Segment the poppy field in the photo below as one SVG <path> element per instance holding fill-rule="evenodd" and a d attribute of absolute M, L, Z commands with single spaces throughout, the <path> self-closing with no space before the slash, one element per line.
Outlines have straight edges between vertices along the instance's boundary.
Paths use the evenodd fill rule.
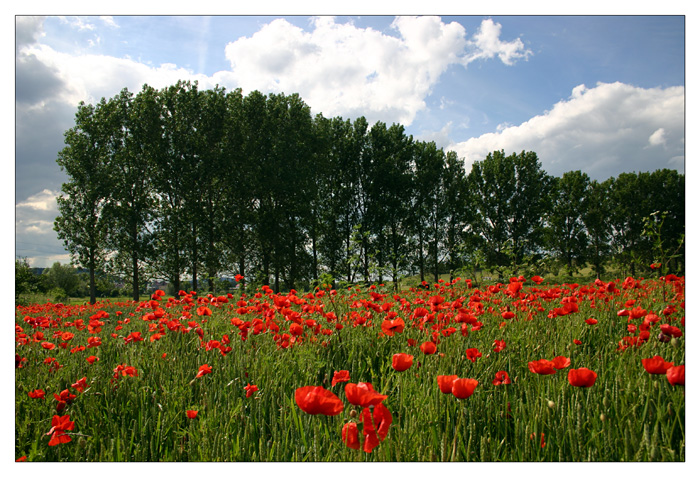
<path fill-rule="evenodd" d="M 625 278 L 587 283 L 549 284 L 540 277 L 512 277 L 504 283 L 474 284 L 462 278 L 399 291 L 383 285 L 277 293 L 268 287 L 216 296 L 182 291 L 170 298 L 158 291 L 146 301 L 100 301 L 93 305 L 39 304 L 15 307 L 15 454 L 17 461 L 104 462 L 401 462 L 405 461 L 604 462 L 685 461 L 685 278 L 669 275 L 651 279 Z"/>

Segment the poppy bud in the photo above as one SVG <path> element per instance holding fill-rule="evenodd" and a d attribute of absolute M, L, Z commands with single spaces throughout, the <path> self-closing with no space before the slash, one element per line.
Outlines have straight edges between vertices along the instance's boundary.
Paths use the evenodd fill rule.
<path fill-rule="evenodd" d="M 549 402 L 548 400 L 548 404 L 547 402 L 549 408 L 552 409 L 555 407 L 555 403 L 554 402 L 550 400 Z"/>
<path fill-rule="evenodd" d="M 354 409 L 350 411 L 350 414 L 349 414 L 351 418 L 355 418 L 357 417 L 357 413 Z"/>
<path fill-rule="evenodd" d="M 600 417 L 601 422 L 604 422 L 606 418 L 606 416 L 602 413 L 601 412 Z"/>
<path fill-rule="evenodd" d="M 606 408 L 607 407 L 610 405 L 610 401 L 607 395 L 606 395 L 603 400 L 603 404 Z"/>
<path fill-rule="evenodd" d="M 671 339 L 671 345 L 675 348 L 676 348 L 680 345 L 679 344 L 678 340 L 675 337 Z"/>

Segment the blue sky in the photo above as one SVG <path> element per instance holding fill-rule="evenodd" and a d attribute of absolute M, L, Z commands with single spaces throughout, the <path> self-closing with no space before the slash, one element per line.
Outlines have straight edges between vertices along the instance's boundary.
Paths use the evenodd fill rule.
<path fill-rule="evenodd" d="M 537 153 L 545 170 L 553 175 L 580 169 L 599 181 L 623 173 L 669 168 L 685 171 L 685 50 L 687 17 L 663 15 L 629 16 L 528 16 L 492 14 L 471 16 L 383 15 L 355 16 L 151 16 L 17 17 L 15 35 L 15 255 L 29 258 L 35 267 L 70 260 L 52 229 L 56 211 L 55 199 L 65 178 L 56 164 L 56 154 L 63 146 L 63 132 L 72 126 L 78 101 L 96 103 L 102 96 L 112 97 L 125 87 L 136 93 L 144 83 L 160 88 L 182 79 L 198 80 L 201 89 L 221 85 L 228 90 L 299 93 L 315 113 L 352 119 L 362 114 L 372 122 L 401 123 L 416 140 L 433 140 L 444 149 L 457 151 L 469 172 L 473 161 L 483 159 L 488 152 L 504 148 L 507 154 L 531 149 Z"/>

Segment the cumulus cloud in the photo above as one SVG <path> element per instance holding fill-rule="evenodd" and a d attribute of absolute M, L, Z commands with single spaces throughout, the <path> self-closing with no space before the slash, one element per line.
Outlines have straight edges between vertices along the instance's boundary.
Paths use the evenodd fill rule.
<path fill-rule="evenodd" d="M 56 202 L 57 193 L 48 189 L 44 189 L 40 193 L 32 195 L 25 200 L 16 204 L 17 210 L 27 210 L 51 212 L 57 212 L 57 200 Z"/>
<path fill-rule="evenodd" d="M 546 172 L 557 176 L 571 170 L 581 170 L 594 178 L 602 180 L 617 175 L 620 170 L 652 170 L 664 168 L 682 169 L 684 157 L 684 86 L 645 89 L 617 82 L 613 83 L 599 83 L 591 89 L 581 85 L 574 88 L 570 97 L 555 104 L 553 108 L 517 126 L 511 126 L 461 142 L 453 144 L 449 147 L 463 157 L 468 171 L 474 161 L 484 159 L 489 152 L 503 150 L 508 154 L 524 150 L 536 152 Z M 665 149 L 647 147 L 664 143 Z"/>
<path fill-rule="evenodd" d="M 46 267 L 57 261 L 65 263 L 69 261 L 70 257 L 61 246 L 53 227 L 55 218 L 58 214 L 56 199 L 57 192 L 48 189 L 44 189 L 38 193 L 31 195 L 26 199 L 16 204 L 15 215 L 16 257 L 30 257 L 29 262 L 31 266 Z"/>
<path fill-rule="evenodd" d="M 665 136 L 665 132 L 664 128 L 659 128 L 650 136 L 649 137 L 649 144 L 652 146 L 664 145 L 666 141 Z"/>
<path fill-rule="evenodd" d="M 232 77 L 244 91 L 259 90 L 266 92 L 298 92 L 313 109 L 329 117 L 338 115 L 346 117 L 366 116 L 370 122 L 379 120 L 410 125 L 418 112 L 426 108 L 425 100 L 440 77 L 452 64 L 464 65 L 479 58 L 490 58 L 497 54 L 502 61 L 508 64 L 523 56 L 522 43 L 499 43 L 500 26 L 487 19 L 482 25 L 485 34 L 469 42 L 464 27 L 456 22 L 446 24 L 438 17 L 418 17 L 400 16 L 390 26 L 399 36 L 388 35 L 370 28 L 359 28 L 351 23 L 338 24 L 333 17 L 316 18 L 308 32 L 281 19 L 274 20 L 249 37 L 242 38 L 226 45 L 226 55 L 231 63 Z"/>
<path fill-rule="evenodd" d="M 37 16 L 16 16 L 16 47 L 19 48 L 25 45 L 35 43 L 39 38 L 43 36 L 43 23 L 45 17 Z"/>
<path fill-rule="evenodd" d="M 16 217 L 17 239 L 32 243 L 31 237 L 51 236 L 56 211 L 37 207 L 46 196 L 43 187 L 59 188 L 65 177 L 56 164 L 56 157 L 63 145 L 63 132 L 70 128 L 79 102 L 96 103 L 103 97 L 114 97 L 123 87 L 137 93 L 145 83 L 159 89 L 182 80 L 198 81 L 201 89 L 211 88 L 218 84 L 229 89 L 241 87 L 246 93 L 256 89 L 266 92 L 299 93 L 315 113 L 322 112 L 326 117 L 339 116 L 351 118 L 363 115 L 372 123 L 378 120 L 410 125 L 418 112 L 426 108 L 425 100 L 449 66 L 463 67 L 472 61 L 496 58 L 508 65 L 529 55 L 519 40 L 500 42 L 500 26 L 487 19 L 472 38 L 458 22 L 446 23 L 438 17 L 418 17 L 400 16 L 391 23 L 391 35 L 371 28 L 360 28 L 351 23 L 337 23 L 333 17 L 314 18 L 306 31 L 280 18 L 262 26 L 256 34 L 230 42 L 224 50 L 232 69 L 207 76 L 173 64 L 150 65 L 125 57 L 121 58 L 78 52 L 59 51 L 42 42 L 44 17 L 16 17 L 16 90 L 15 113 L 16 147 L 16 191 Z M 111 17 L 67 17 L 60 20 L 76 31 L 86 33 L 84 40 L 87 44 L 98 44 L 100 27 L 119 28 Z M 434 134 L 435 139 L 445 143 L 450 124 Z"/>
<path fill-rule="evenodd" d="M 119 27 L 114 20 L 112 16 L 100 16 L 99 18 L 104 24 L 113 28 L 119 28 Z"/>
<path fill-rule="evenodd" d="M 533 53 L 529 50 L 525 49 L 524 44 L 519 38 L 509 42 L 500 41 L 501 25 L 488 18 L 482 22 L 478 31 L 469 43 L 471 53 L 464 57 L 465 64 L 478 59 L 489 59 L 498 56 L 501 61 L 508 65 L 514 64 L 516 60 L 521 59 L 526 60 Z"/>

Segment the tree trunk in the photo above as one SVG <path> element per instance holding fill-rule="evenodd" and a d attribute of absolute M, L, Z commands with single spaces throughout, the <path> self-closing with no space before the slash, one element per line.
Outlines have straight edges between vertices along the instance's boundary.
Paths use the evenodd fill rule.
<path fill-rule="evenodd" d="M 245 260 L 242 254 L 239 259 L 239 274 L 244 277 L 242 281 L 240 286 L 241 288 L 241 293 L 245 293 Z"/>
<path fill-rule="evenodd" d="M 423 239 L 423 231 L 419 224 L 418 230 L 419 242 L 419 262 L 420 278 L 421 284 L 425 279 L 425 272 L 424 274 L 425 267 L 423 251 L 424 244 Z"/>
<path fill-rule="evenodd" d="M 138 257 L 135 251 L 132 254 L 132 297 L 134 301 L 139 301 L 140 294 L 138 266 Z"/>
<path fill-rule="evenodd" d="M 134 301 L 139 301 L 140 290 L 139 287 L 138 255 L 138 236 L 137 225 L 134 220 L 131 227 L 132 255 L 132 297 Z"/>
<path fill-rule="evenodd" d="M 91 250 L 90 255 L 90 262 L 89 271 L 90 279 L 89 277 L 90 283 L 90 304 L 96 304 L 96 296 L 95 273 L 95 264 L 94 255 L 95 251 Z"/>

